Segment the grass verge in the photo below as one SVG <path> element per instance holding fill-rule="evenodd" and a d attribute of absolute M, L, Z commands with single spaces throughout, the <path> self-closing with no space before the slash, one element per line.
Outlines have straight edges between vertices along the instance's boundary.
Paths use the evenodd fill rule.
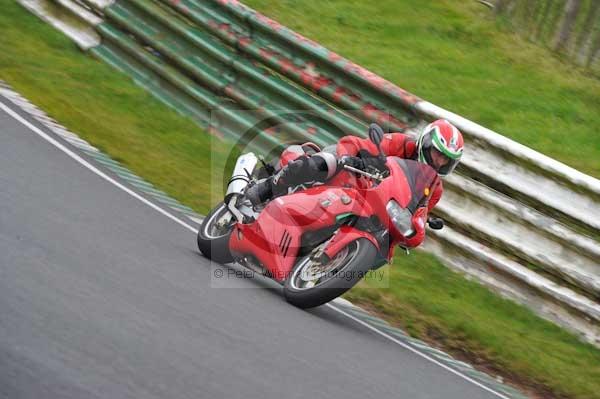
<path fill-rule="evenodd" d="M 229 146 L 215 147 L 212 140 L 192 122 L 167 108 L 125 77 L 104 64 L 84 55 L 66 38 L 23 10 L 12 1 L 1 0 L 0 27 L 3 35 L 0 41 L 0 77 L 69 128 L 175 198 L 204 213 L 220 193 L 211 186 L 212 174 L 222 170 Z M 538 318 L 524 308 L 499 298 L 480 285 L 466 280 L 445 268 L 432 255 L 416 252 L 410 257 L 399 257 L 395 266 L 389 269 L 390 288 L 376 289 L 357 287 L 348 297 L 379 312 L 417 337 L 431 341 L 456 353 L 468 354 L 470 360 L 485 359 L 487 369 L 513 378 L 518 382 L 545 394 L 551 391 L 575 398 L 600 397 L 600 351 L 577 340 L 574 336 Z M 213 198 L 206 193 L 216 193 Z"/>
<path fill-rule="evenodd" d="M 168 108 L 128 78 L 107 65 L 83 54 L 70 40 L 26 11 L 12 0 L 0 0 L 0 30 L 3 34 L 0 43 L 0 78 L 11 84 L 14 88 L 64 125 L 135 172 L 177 199 L 201 212 L 206 212 L 221 193 L 212 183 L 213 171 L 222 171 L 230 151 L 231 145 L 213 145 L 219 141 L 207 134 L 191 120 Z"/>
<path fill-rule="evenodd" d="M 385 267 L 387 287 L 381 288 L 382 283 L 364 281 L 346 294 L 346 298 L 378 314 L 392 324 L 401 328 L 411 335 L 443 349 L 456 356 L 493 375 L 498 375 L 536 397 L 545 398 L 600 398 L 600 350 L 583 343 L 571 334 L 551 323 L 541 319 L 524 307 L 502 298 L 475 282 L 466 279 L 442 265 L 435 257 L 421 251 L 413 251 L 410 256 L 402 255 L 396 256 L 393 265 Z"/>
<path fill-rule="evenodd" d="M 600 177 L 600 81 L 569 63 L 562 61 L 545 48 L 524 41 L 516 34 L 499 29 L 488 8 L 475 1 L 460 1 L 384 0 L 373 2 L 358 0 L 246 0 L 246 4 L 388 79 L 403 88 L 429 101 L 466 117 L 595 177 Z"/>

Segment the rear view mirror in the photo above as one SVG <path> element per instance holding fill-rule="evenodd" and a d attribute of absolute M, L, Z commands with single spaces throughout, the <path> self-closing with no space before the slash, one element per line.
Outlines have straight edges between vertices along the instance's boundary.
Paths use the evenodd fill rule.
<path fill-rule="evenodd" d="M 372 123 L 369 127 L 368 133 L 370 141 L 372 142 L 379 148 L 383 139 L 384 134 L 383 130 L 378 124 L 374 123 Z"/>
<path fill-rule="evenodd" d="M 428 224 L 430 228 L 436 230 L 440 230 L 444 227 L 444 223 L 443 219 L 434 217 L 430 217 L 428 220 Z"/>

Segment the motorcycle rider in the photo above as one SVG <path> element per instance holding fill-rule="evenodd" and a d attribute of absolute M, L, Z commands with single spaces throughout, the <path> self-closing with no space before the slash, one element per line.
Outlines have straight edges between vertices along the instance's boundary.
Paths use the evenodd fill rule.
<path fill-rule="evenodd" d="M 337 144 L 335 153 L 324 151 L 318 152 L 312 155 L 301 155 L 281 168 L 278 173 L 248 188 L 245 195 L 255 206 L 275 196 L 286 193 L 289 187 L 314 182 L 325 182 L 342 170 L 345 164 L 361 170 L 367 170 L 370 166 L 382 171 L 385 167 L 385 163 L 378 155 L 378 148 L 368 139 L 364 139 L 354 136 L 344 136 Z M 380 147 L 385 155 L 415 160 L 429 165 L 442 177 L 451 173 L 459 163 L 463 152 L 464 142 L 461 132 L 447 120 L 439 119 L 426 126 L 416 140 L 403 133 L 386 133 Z M 441 180 L 437 178 L 437 183 L 433 189 L 428 207 L 430 211 L 434 208 L 441 198 L 443 191 Z"/>

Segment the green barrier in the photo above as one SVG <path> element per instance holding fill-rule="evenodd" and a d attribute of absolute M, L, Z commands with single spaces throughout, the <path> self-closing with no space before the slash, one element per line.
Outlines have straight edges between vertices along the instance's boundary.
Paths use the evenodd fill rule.
<path fill-rule="evenodd" d="M 188 74 L 212 92 L 229 97 L 244 109 L 255 110 L 261 115 L 262 119 L 268 119 L 280 125 L 286 125 L 286 130 L 298 140 L 303 141 L 313 141 L 321 145 L 325 145 L 335 141 L 336 136 L 329 132 L 336 129 L 339 135 L 341 130 L 332 125 L 315 124 L 316 118 L 311 114 L 309 119 L 295 112 L 293 120 L 286 119 L 285 115 L 290 115 L 291 104 L 285 98 L 274 96 L 262 87 L 237 76 L 227 65 L 215 60 L 195 46 L 190 45 L 173 32 L 166 29 L 128 4 L 119 3 L 107 10 L 106 14 L 110 21 L 115 23 L 132 33 L 142 41 L 149 44 L 167 58 L 183 72 Z"/>
<path fill-rule="evenodd" d="M 131 39 L 121 32 L 107 24 L 102 24 L 97 29 L 105 40 L 105 44 L 91 50 L 92 54 L 105 61 L 131 76 L 140 85 L 148 90 L 166 104 L 183 114 L 191 117 L 201 126 L 209 131 L 221 133 L 225 138 L 249 145 L 249 149 L 262 153 L 264 149 L 278 149 L 282 148 L 281 141 L 263 131 L 257 118 L 251 118 L 251 113 L 239 114 L 237 109 L 229 109 L 220 102 L 224 101 L 198 86 L 192 81 L 148 54 L 144 51 Z"/>
<path fill-rule="evenodd" d="M 344 113 L 328 104 L 318 100 L 286 81 L 274 75 L 265 69 L 247 60 L 232 49 L 216 39 L 209 32 L 191 26 L 155 4 L 142 0 L 128 0 L 146 12 L 148 16 L 152 17 L 175 33 L 180 43 L 182 37 L 202 52 L 221 62 L 226 69 L 230 68 L 243 79 L 240 83 L 259 90 L 270 98 L 276 98 L 272 103 L 281 104 L 285 109 L 294 110 L 309 110 L 318 118 L 314 122 L 319 124 L 319 120 L 327 121 L 330 125 L 323 125 L 327 129 L 340 130 L 346 133 L 359 132 L 366 130 L 366 125 L 349 115 Z M 334 137 L 325 137 L 330 140 Z"/>
<path fill-rule="evenodd" d="M 199 109 L 196 103 L 191 99 L 185 99 L 176 88 L 167 84 L 157 75 L 146 72 L 142 72 L 145 68 L 114 46 L 108 43 L 90 49 L 90 53 L 94 56 L 109 64 L 124 73 L 132 77 L 136 83 L 153 93 L 158 98 L 167 105 L 173 108 L 182 114 L 191 118 L 204 127 L 206 127 L 207 115 Z"/>
<path fill-rule="evenodd" d="M 289 142 L 312 141 L 322 146 L 329 145 L 345 134 L 366 135 L 366 124 L 375 120 L 386 122 L 388 129 L 401 130 L 414 120 L 405 102 L 402 109 L 395 104 L 397 118 L 390 117 L 386 112 L 392 104 L 386 96 L 376 96 L 374 91 L 357 94 L 353 91 L 359 89 L 352 74 L 334 79 L 324 75 L 334 69 L 322 57 L 318 60 L 300 48 L 305 44 L 299 43 L 285 47 L 280 38 L 270 38 L 246 21 L 240 21 L 239 15 L 218 2 L 139 0 L 119 0 L 103 10 L 106 20 L 96 28 L 113 51 L 113 65 L 117 54 L 124 59 L 135 60 L 135 67 L 123 69 L 163 101 L 185 114 L 191 116 L 207 129 L 220 131 L 225 137 L 241 143 L 256 146 L 259 141 L 262 150 L 271 151 Z M 217 127 L 211 118 L 216 111 L 219 115 Z M 141 75 L 152 76 L 152 79 L 140 79 Z M 404 99 L 415 98 L 405 94 Z"/>
<path fill-rule="evenodd" d="M 418 122 L 413 106 L 420 99 L 378 76 L 273 21 L 236 1 L 163 0 L 164 3 L 188 18 L 196 24 L 208 30 L 228 44 L 237 48 L 342 109 L 354 112 L 365 122 L 377 121 L 390 130 L 402 130 Z"/>

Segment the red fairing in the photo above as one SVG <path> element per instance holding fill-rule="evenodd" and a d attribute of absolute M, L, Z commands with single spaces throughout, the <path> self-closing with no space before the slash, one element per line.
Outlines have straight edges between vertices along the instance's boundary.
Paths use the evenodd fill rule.
<path fill-rule="evenodd" d="M 352 242 L 360 238 L 364 238 L 370 241 L 374 244 L 377 249 L 380 249 L 379 243 L 375 239 L 372 235 L 368 233 L 349 226 L 342 226 L 339 231 L 328 244 L 325 249 L 324 252 L 327 256 L 331 258 L 335 256 L 339 251 Z"/>
<path fill-rule="evenodd" d="M 415 234 L 411 237 L 404 240 L 403 246 L 407 248 L 414 248 L 422 244 L 425 238 L 425 227 L 428 215 L 427 208 L 422 207 L 417 210 L 413 216 L 413 225 L 415 229 Z"/>
<path fill-rule="evenodd" d="M 438 178 L 437 183 L 433 189 L 428 205 L 428 211 L 431 212 L 431 211 L 437 204 L 440 200 L 443 194 L 443 185 L 442 180 Z"/>
<path fill-rule="evenodd" d="M 254 222 L 247 224 L 238 223 L 231 236 L 229 245 L 234 258 L 253 257 L 264 266 L 275 280 L 284 282 L 296 262 L 304 234 L 327 228 L 338 228 L 325 247 L 325 253 L 331 258 L 352 241 L 363 238 L 368 240 L 381 250 L 380 245 L 368 228 L 361 230 L 358 225 L 347 225 L 343 222 L 347 217 L 352 216 L 351 220 L 360 220 L 368 226 L 374 226 L 374 232 L 389 231 L 391 246 L 400 245 L 407 248 L 415 247 L 421 244 L 425 235 L 425 223 L 427 216 L 427 208 L 423 206 L 415 210 L 411 220 L 415 233 L 406 239 L 393 223 L 388 212 L 387 206 L 392 199 L 404 210 L 418 205 L 413 202 L 426 200 L 437 177 L 435 171 L 427 166 L 413 161 L 400 162 L 397 158 L 389 157 L 386 164 L 390 174 L 378 184 L 373 184 L 373 180 L 364 177 L 358 178 L 353 174 L 345 171 L 340 173 L 325 185 L 316 186 L 296 193 L 276 198 L 267 204 Z M 413 174 L 410 183 L 406 174 L 421 168 L 426 168 L 420 185 L 415 183 Z M 390 257 L 393 252 L 391 248 L 385 255 Z M 425 193 L 425 197 L 419 195 L 420 190 Z M 406 162 L 412 163 L 412 169 Z"/>
<path fill-rule="evenodd" d="M 302 232 L 302 228 L 294 223 L 292 217 L 276 206 L 268 212 L 264 211 L 256 222 L 251 224 L 237 224 L 230 239 L 230 249 L 233 254 L 245 255 L 250 254 L 268 269 L 274 279 L 281 281 L 286 277 L 294 262 L 300 245 L 300 239 Z"/>
<path fill-rule="evenodd" d="M 268 204 L 254 223 L 242 225 L 237 225 L 230 239 L 230 250 L 236 255 L 252 254 L 266 267 L 274 278 L 279 281 L 283 281 L 294 265 L 299 248 L 302 234 L 311 231 L 334 225 L 338 215 L 349 213 L 361 216 L 369 216 L 372 212 L 371 208 L 357 193 L 355 189 L 325 186 L 318 186 L 304 191 L 275 199 Z"/>
<path fill-rule="evenodd" d="M 388 156 L 395 156 L 406 159 L 417 159 L 417 146 L 415 141 L 408 135 L 401 133 L 390 133 L 385 134 L 381 146 L 384 153 Z M 338 156 L 348 155 L 355 156 L 362 150 L 366 150 L 373 155 L 377 155 L 378 151 L 375 145 L 368 139 L 363 139 L 356 136 L 349 135 L 342 138 L 338 143 L 336 149 Z M 443 186 L 440 178 L 438 184 L 431 190 L 433 191 L 428 206 L 429 212 L 435 207 L 443 195 Z"/>

